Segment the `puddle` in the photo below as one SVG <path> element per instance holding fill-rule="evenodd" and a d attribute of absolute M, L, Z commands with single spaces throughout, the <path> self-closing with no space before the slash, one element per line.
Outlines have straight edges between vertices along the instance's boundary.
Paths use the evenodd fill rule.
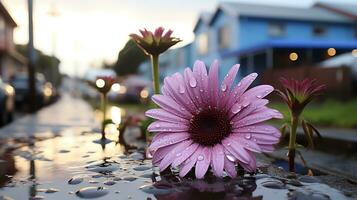
<path fill-rule="evenodd" d="M 234 179 L 209 176 L 204 180 L 198 180 L 191 178 L 180 178 L 176 172 L 160 174 L 157 167 L 153 167 L 150 160 L 145 159 L 144 151 L 123 146 L 116 142 L 119 138 L 115 134 L 107 134 L 107 138 L 114 141 L 103 146 L 92 142 L 101 136 L 89 133 L 83 134 L 70 131 L 54 138 L 35 142 L 29 146 L 23 146 L 14 151 L 8 151 L 0 157 L 0 199 L 52 199 L 56 200 L 89 199 L 168 199 L 172 200 L 189 199 L 347 199 L 340 192 L 326 185 L 322 184 L 316 179 L 303 176 L 293 180 L 281 179 L 264 174 L 259 174 L 255 176 L 246 176 Z"/>

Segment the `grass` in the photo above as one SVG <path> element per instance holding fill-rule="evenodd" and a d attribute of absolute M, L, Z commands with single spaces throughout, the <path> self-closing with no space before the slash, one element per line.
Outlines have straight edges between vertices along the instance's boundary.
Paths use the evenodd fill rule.
<path fill-rule="evenodd" d="M 331 99 L 322 102 L 314 102 L 307 106 L 302 114 L 303 118 L 314 125 L 319 126 L 333 127 L 348 128 L 357 128 L 357 99 L 353 99 L 346 101 L 339 101 Z M 290 119 L 290 116 L 288 108 L 284 103 L 270 102 L 270 107 L 274 108 L 280 111 L 284 114 L 284 120 L 287 121 Z"/>

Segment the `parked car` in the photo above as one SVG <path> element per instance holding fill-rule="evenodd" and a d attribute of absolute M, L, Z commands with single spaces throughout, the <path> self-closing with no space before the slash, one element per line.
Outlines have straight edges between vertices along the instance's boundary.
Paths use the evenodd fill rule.
<path fill-rule="evenodd" d="M 23 106 L 29 103 L 30 94 L 29 93 L 28 80 L 28 76 L 25 74 L 20 74 L 12 78 L 11 84 L 14 88 L 15 90 L 15 102 L 17 106 Z M 45 84 L 46 84 L 44 77 L 42 74 L 36 74 L 35 79 L 36 100 L 37 108 L 41 107 L 42 106 L 46 103 Z"/>
<path fill-rule="evenodd" d="M 13 120 L 14 108 L 14 101 L 15 93 L 14 88 L 10 85 L 6 83 L 3 82 L 1 78 L 0 81 L 0 126 L 4 125 L 12 121 Z"/>

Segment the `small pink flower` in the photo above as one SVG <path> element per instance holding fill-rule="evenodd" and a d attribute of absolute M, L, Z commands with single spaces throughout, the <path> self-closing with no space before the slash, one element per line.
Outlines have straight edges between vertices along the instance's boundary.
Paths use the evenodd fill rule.
<path fill-rule="evenodd" d="M 231 177 L 235 177 L 237 173 L 235 167 L 237 162 L 248 171 L 252 172 L 256 170 L 256 160 L 253 152 L 273 152 L 273 145 L 278 142 L 280 135 L 279 130 L 263 122 L 273 118 L 282 118 L 281 113 L 267 107 L 268 100 L 263 98 L 275 89 L 269 85 L 262 85 L 247 89 L 258 75 L 256 73 L 252 73 L 241 80 L 236 86 L 232 85 L 240 65 L 234 65 L 225 77 L 220 87 L 218 77 L 218 61 L 213 63 L 208 74 L 204 62 L 196 61 L 192 70 L 186 67 L 183 75 L 178 73 L 165 78 L 162 90 L 163 95 L 153 95 L 152 100 L 162 108 L 147 110 L 146 115 L 157 120 L 148 126 L 148 131 L 156 133 L 148 149 L 149 153 L 153 156 L 153 164 L 158 165 L 161 171 L 170 166 L 179 167 L 181 177 L 185 176 L 194 166 L 196 178 L 203 178 L 210 166 L 215 175 L 221 177 L 224 171 Z"/>
<path fill-rule="evenodd" d="M 165 34 L 164 32 L 164 28 L 160 27 L 156 29 L 154 33 L 145 29 L 143 30 L 139 30 L 141 34 L 141 36 L 140 36 L 136 34 L 130 34 L 130 36 L 136 43 L 146 54 L 151 55 L 158 55 L 164 52 L 172 46 L 176 44 L 181 41 L 179 38 L 171 37 L 171 35 L 173 31 L 169 29 Z"/>
<path fill-rule="evenodd" d="M 325 89 L 325 85 L 321 84 L 317 84 L 315 79 L 312 79 L 306 78 L 303 80 L 297 80 L 293 79 L 281 78 L 280 80 L 283 86 L 284 90 L 284 92 L 279 90 L 277 90 L 278 93 L 286 103 L 291 111 L 292 114 L 296 116 L 300 115 L 300 114 L 308 103 L 316 96 L 320 94 Z"/>

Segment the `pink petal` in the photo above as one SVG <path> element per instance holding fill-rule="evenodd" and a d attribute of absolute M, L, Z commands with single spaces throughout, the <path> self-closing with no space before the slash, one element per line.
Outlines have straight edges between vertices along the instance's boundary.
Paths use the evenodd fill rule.
<path fill-rule="evenodd" d="M 150 144 L 149 149 L 149 150 L 154 151 L 157 149 L 174 144 L 188 139 L 190 138 L 190 134 L 188 133 L 158 133 L 155 137 L 152 143 Z"/>
<path fill-rule="evenodd" d="M 184 80 L 186 84 L 186 89 L 187 93 L 190 97 L 190 98 L 193 102 L 196 108 L 197 109 L 195 110 L 204 108 L 204 103 L 203 105 L 202 100 L 200 92 L 198 86 L 198 82 L 201 80 L 196 80 L 196 79 L 193 73 L 190 68 L 186 68 L 184 72 Z"/>
<path fill-rule="evenodd" d="M 231 94 L 233 94 L 226 105 L 228 107 L 226 108 L 231 108 L 231 106 L 232 106 L 239 100 L 242 95 L 248 88 L 256 78 L 257 77 L 257 73 L 252 73 L 242 79 L 234 88 L 231 92 Z"/>
<path fill-rule="evenodd" d="M 198 155 L 202 153 L 203 148 L 200 145 L 195 152 L 184 162 L 181 169 L 180 170 L 179 175 L 180 177 L 184 177 L 192 168 L 195 164 L 197 160 Z"/>
<path fill-rule="evenodd" d="M 259 146 L 256 142 L 254 142 L 252 138 L 252 134 L 251 133 L 247 133 L 245 134 L 231 134 L 230 137 L 231 138 L 240 144 L 246 149 L 249 151 L 251 151 L 259 153 L 261 152 L 261 150 Z"/>
<path fill-rule="evenodd" d="M 208 77 L 206 68 L 205 64 L 201 61 L 196 61 L 193 68 L 193 74 L 198 81 L 197 82 L 197 89 L 199 90 L 199 94 L 201 98 L 202 103 L 206 106 L 207 105 L 209 105 L 209 97 L 210 97 L 208 89 Z"/>
<path fill-rule="evenodd" d="M 234 122 L 233 127 L 233 129 L 246 126 L 263 122 L 269 120 L 273 118 L 282 118 L 282 117 L 281 113 L 277 112 L 278 111 L 271 109 L 267 108 L 263 111 L 254 113 L 249 115 L 238 121 Z"/>
<path fill-rule="evenodd" d="M 162 171 L 166 169 L 166 168 L 170 166 L 170 165 L 174 160 L 177 154 L 180 153 L 186 148 L 193 143 L 192 142 L 191 140 L 186 140 L 176 145 L 176 147 L 167 154 L 163 159 L 159 165 L 160 171 Z"/>
<path fill-rule="evenodd" d="M 207 171 L 211 161 L 211 149 L 208 147 L 204 147 L 201 154 L 197 157 L 197 160 L 195 172 L 196 178 L 201 179 L 203 178 Z"/>
<path fill-rule="evenodd" d="M 249 152 L 249 153 L 251 157 L 252 158 L 248 164 L 244 163 L 239 162 L 241 163 L 239 163 L 246 171 L 251 172 L 255 172 L 257 167 L 257 165 L 255 157 L 253 153 L 251 152 Z"/>
<path fill-rule="evenodd" d="M 239 100 L 239 101 L 241 104 L 245 104 L 245 102 L 251 102 L 256 100 L 257 99 L 261 99 L 263 98 L 272 92 L 274 89 L 272 86 L 268 85 L 260 85 L 250 89 L 243 94 Z"/>
<path fill-rule="evenodd" d="M 164 35 L 163 38 L 168 39 L 172 36 L 170 35 L 174 32 L 172 30 L 168 30 Z"/>
<path fill-rule="evenodd" d="M 162 35 L 164 31 L 164 28 L 163 27 L 159 27 L 155 30 L 154 35 L 156 38 L 160 38 Z"/>
<path fill-rule="evenodd" d="M 147 111 L 146 111 L 145 115 L 152 118 L 163 121 L 175 123 L 179 122 L 184 124 L 188 124 L 186 123 L 190 122 L 186 119 L 182 118 L 167 111 L 162 109 L 151 109 Z"/>
<path fill-rule="evenodd" d="M 158 165 L 163 158 L 171 151 L 175 148 L 177 144 L 173 144 L 173 145 L 166 146 L 157 150 L 158 151 L 154 151 L 153 156 L 152 162 L 154 165 Z"/>
<path fill-rule="evenodd" d="M 177 167 L 178 166 L 188 159 L 196 150 L 199 146 L 197 143 L 194 143 L 192 144 L 188 147 L 180 154 L 175 159 L 172 164 L 173 167 Z"/>
<path fill-rule="evenodd" d="M 241 127 L 233 130 L 234 133 L 262 133 L 264 134 L 277 132 L 278 130 L 278 129 L 270 125 L 262 124 L 253 124 L 255 125 Z"/>
<path fill-rule="evenodd" d="M 185 83 L 183 78 L 181 74 L 177 73 L 174 74 L 174 75 L 170 77 L 166 77 L 164 80 L 165 86 L 167 89 L 167 91 L 172 99 L 173 99 L 188 111 L 192 113 L 196 113 L 196 108 L 191 99 L 187 93 Z"/>
<path fill-rule="evenodd" d="M 225 157 L 223 148 L 220 144 L 216 144 L 213 148 L 212 155 L 212 167 L 215 175 L 219 177 L 222 177 L 223 173 L 224 163 L 224 157 Z"/>
<path fill-rule="evenodd" d="M 224 168 L 226 172 L 231 178 L 235 178 L 237 175 L 237 173 L 235 163 L 230 161 L 225 157 L 224 162 Z"/>
<path fill-rule="evenodd" d="M 240 104 L 239 102 L 233 105 L 229 114 L 232 119 L 232 121 L 237 121 L 241 119 L 249 114 L 262 107 L 268 104 L 269 102 L 269 100 L 265 99 L 259 99 L 252 102 L 246 107 L 243 106 L 246 104 Z"/>
<path fill-rule="evenodd" d="M 147 130 L 150 132 L 185 132 L 188 130 L 188 126 L 184 124 L 179 124 L 167 122 L 159 121 L 155 121 L 148 126 Z"/>
<path fill-rule="evenodd" d="M 212 64 L 209 71 L 209 76 L 208 87 L 210 91 L 209 90 L 210 100 L 211 102 L 209 103 L 213 106 L 216 106 L 218 102 L 218 62 L 216 59 Z"/>
<path fill-rule="evenodd" d="M 263 152 L 273 152 L 274 150 L 274 146 L 270 145 L 260 145 L 260 149 L 261 148 Z"/>
<path fill-rule="evenodd" d="M 229 152 L 236 158 L 242 162 L 247 163 L 248 163 L 250 159 L 249 155 L 245 149 L 244 149 L 242 145 L 233 140 L 232 140 L 228 137 L 223 140 L 222 143 L 225 149 Z"/>
<path fill-rule="evenodd" d="M 229 98 L 233 98 L 231 96 L 230 90 L 231 92 L 231 87 L 235 79 L 235 78 L 240 66 L 241 65 L 237 64 L 233 66 L 229 71 L 222 82 L 221 89 L 219 105 L 220 107 L 221 108 L 226 110 L 227 109 L 226 104 L 229 99 Z"/>
<path fill-rule="evenodd" d="M 189 119 L 193 116 L 182 106 L 181 106 L 175 101 L 171 98 L 167 96 L 161 95 L 153 95 L 152 100 L 158 105 L 165 110 L 183 118 L 188 119 Z"/>

